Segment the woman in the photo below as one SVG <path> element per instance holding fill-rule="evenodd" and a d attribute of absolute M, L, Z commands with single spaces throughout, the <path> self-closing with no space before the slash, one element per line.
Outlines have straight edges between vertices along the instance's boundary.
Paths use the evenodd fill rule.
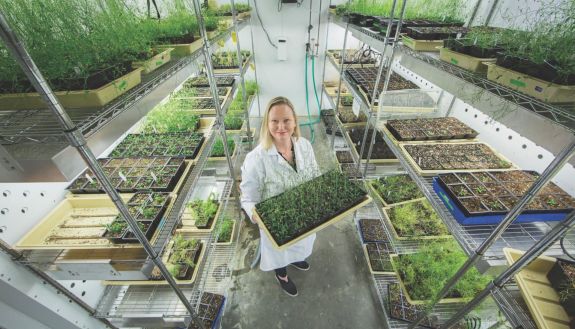
<path fill-rule="evenodd" d="M 253 219 L 253 211 L 256 203 L 277 195 L 306 181 L 319 176 L 320 172 L 310 142 L 301 136 L 296 114 L 292 104 L 286 97 L 276 97 L 270 101 L 265 112 L 260 131 L 260 144 L 247 155 L 242 167 L 241 200 L 242 206 L 253 223 L 257 222 Z M 281 251 L 274 248 L 265 233 L 260 228 L 260 249 L 261 253 L 260 268 L 263 271 L 275 270 L 275 276 L 280 285 L 289 296 L 297 296 L 297 289 L 294 283 L 287 275 L 287 266 L 290 265 L 304 271 L 310 268 L 305 259 L 311 254 L 316 235 L 314 234 Z"/>

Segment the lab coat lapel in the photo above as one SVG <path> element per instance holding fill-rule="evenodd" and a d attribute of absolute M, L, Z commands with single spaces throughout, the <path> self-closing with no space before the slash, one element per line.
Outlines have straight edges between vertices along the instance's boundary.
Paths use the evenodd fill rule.
<path fill-rule="evenodd" d="M 284 169 L 286 169 L 292 172 L 293 174 L 294 170 L 293 169 L 286 160 L 282 158 L 280 154 L 278 153 L 277 149 L 273 143 L 270 148 L 267 152 L 267 153 L 270 158 L 270 160 L 274 161 L 280 166 Z M 296 161 L 299 161 L 298 157 L 297 159 L 296 157 Z M 294 143 L 294 150 L 296 146 Z M 293 138 L 292 141 L 293 143 Z"/>

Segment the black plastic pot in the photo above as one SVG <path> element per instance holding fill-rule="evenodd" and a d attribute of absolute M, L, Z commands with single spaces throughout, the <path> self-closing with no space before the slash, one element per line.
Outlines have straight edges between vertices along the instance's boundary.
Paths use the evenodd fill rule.
<path fill-rule="evenodd" d="M 552 286 L 558 293 L 562 290 L 567 286 L 575 284 L 574 278 L 569 279 L 563 270 L 565 266 L 575 266 L 575 262 L 570 260 L 564 259 L 557 259 L 557 261 L 547 275 L 547 277 L 550 282 Z M 568 315 L 571 317 L 575 316 L 575 294 L 566 299 L 559 301 L 564 308 Z"/>

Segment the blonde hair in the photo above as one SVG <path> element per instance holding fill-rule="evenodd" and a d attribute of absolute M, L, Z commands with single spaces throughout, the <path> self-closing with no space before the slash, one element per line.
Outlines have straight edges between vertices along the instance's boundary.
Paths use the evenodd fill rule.
<path fill-rule="evenodd" d="M 299 126 L 297 116 L 295 112 L 294 107 L 290 100 L 283 96 L 279 96 L 274 98 L 268 103 L 267 108 L 264 114 L 263 121 L 261 125 L 260 132 L 260 143 L 264 149 L 268 150 L 271 146 L 273 142 L 273 138 L 269 130 L 269 115 L 271 108 L 275 106 L 284 104 L 290 107 L 294 118 L 295 126 L 294 132 L 292 136 L 298 138 L 302 135 Z"/>

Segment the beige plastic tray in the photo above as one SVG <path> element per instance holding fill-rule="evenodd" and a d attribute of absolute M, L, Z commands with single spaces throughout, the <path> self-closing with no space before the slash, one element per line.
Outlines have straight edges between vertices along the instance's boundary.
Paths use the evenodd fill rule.
<path fill-rule="evenodd" d="M 521 92 L 538 99 L 551 103 L 566 103 L 575 102 L 575 85 L 560 85 L 538 79 L 528 75 L 504 68 L 492 63 L 487 63 L 488 69 L 487 78 L 502 85 Z"/>
<path fill-rule="evenodd" d="M 415 143 L 422 144 L 434 144 L 439 142 L 444 143 L 459 143 L 472 142 L 476 142 L 477 140 L 476 138 L 468 139 L 450 139 L 434 140 L 412 141 L 398 141 L 395 137 L 387 127 L 385 121 L 383 122 L 379 121 L 378 126 L 380 131 L 388 136 L 395 145 L 406 144 L 411 144 Z"/>
<path fill-rule="evenodd" d="M 231 245 L 233 242 L 235 234 L 235 231 L 238 224 L 238 220 L 233 219 L 232 222 L 233 220 L 232 233 L 231 231 L 230 241 L 226 242 L 217 242 L 215 243 L 216 245 L 227 246 Z"/>
<path fill-rule="evenodd" d="M 400 286 L 403 291 L 406 298 L 409 303 L 413 305 L 424 305 L 430 303 L 430 300 L 413 300 L 409 294 L 399 274 L 397 275 Z M 439 300 L 438 304 L 452 304 L 456 303 L 463 304 L 467 301 L 467 299 L 461 298 L 445 298 Z M 397 261 L 398 255 L 392 254 L 390 255 L 393 266 L 397 269 Z"/>
<path fill-rule="evenodd" d="M 375 196 L 384 206 L 385 207 L 390 207 L 412 202 L 417 201 L 425 200 L 427 198 L 423 197 L 417 198 L 400 202 L 391 204 L 388 204 L 380 195 L 377 191 L 372 185 L 369 181 L 365 183 L 371 191 L 372 191 Z"/>
<path fill-rule="evenodd" d="M 138 68 L 115 80 L 97 89 L 89 90 L 65 91 L 57 91 L 55 94 L 62 105 L 66 108 L 87 108 L 102 107 L 141 83 L 141 73 L 142 69 Z M 0 94 L 0 110 L 11 110 L 30 109 L 45 108 L 46 106 L 38 93 L 20 93 L 16 94 Z"/>
<path fill-rule="evenodd" d="M 483 171 L 505 171 L 518 169 L 512 162 L 502 155 L 491 148 L 488 144 L 479 142 L 443 142 L 436 142 L 431 144 L 447 144 L 451 145 L 462 144 L 483 144 L 489 147 L 490 150 L 499 158 L 511 164 L 510 168 L 500 169 L 479 169 L 475 168 L 469 169 L 445 169 L 422 170 L 417 163 L 406 150 L 405 147 L 407 145 L 417 145 L 419 144 L 430 145 L 430 143 L 411 142 L 412 143 L 403 143 L 399 145 L 403 153 L 406 158 L 412 165 L 420 176 L 434 176 L 438 174 L 447 173 L 461 173 Z"/>
<path fill-rule="evenodd" d="M 287 248 L 313 234 L 341 220 L 358 209 L 366 205 L 372 201 L 371 197 L 367 194 L 367 198 L 362 202 L 339 215 L 334 217 L 317 227 L 301 235 L 287 243 L 281 246 L 279 246 L 266 227 L 256 210 L 252 213 L 255 221 L 259 222 L 259 226 L 264 232 L 272 243 L 273 247 L 279 250 L 283 250 Z"/>
<path fill-rule="evenodd" d="M 84 195 L 78 196 L 70 194 L 59 204 L 37 225 L 30 231 L 16 244 L 15 248 L 19 250 L 52 249 L 103 249 L 142 248 L 141 244 L 115 244 L 102 237 L 105 231 L 105 225 L 112 222 L 119 213 L 112 201 L 107 195 Z M 127 202 L 133 194 L 122 194 L 122 199 Z"/>
<path fill-rule="evenodd" d="M 437 48 L 443 46 L 443 40 L 416 40 L 404 35 L 402 39 L 404 45 L 416 51 L 420 51 L 437 52 L 440 50 Z"/>
<path fill-rule="evenodd" d="M 234 68 L 232 69 L 214 69 L 214 74 L 239 74 L 239 68 Z M 248 58 L 242 58 L 245 59 L 245 62 L 242 67 L 242 71 L 245 71 L 247 64 L 248 66 L 251 60 L 251 54 Z"/>
<path fill-rule="evenodd" d="M 446 62 L 457 66 L 470 71 L 478 73 L 483 73 L 487 72 L 487 65 L 484 63 L 493 63 L 497 60 L 494 58 L 479 58 L 457 52 L 451 50 L 443 47 L 439 47 L 440 55 L 440 59 Z"/>
<path fill-rule="evenodd" d="M 569 318 L 566 312 L 559 302 L 559 296 L 552 286 L 547 278 L 547 274 L 556 262 L 555 258 L 544 256 L 540 256 L 515 275 L 515 279 L 520 289 L 522 295 L 539 329 L 569 329 Z M 504 248 L 503 250 L 507 260 L 510 265 L 514 264 L 525 252 L 510 248 Z"/>
<path fill-rule="evenodd" d="M 107 280 L 102 282 L 105 285 L 125 285 L 144 286 L 167 285 L 169 283 L 165 280 Z M 202 242 L 202 247 L 198 261 L 195 267 L 192 276 L 189 280 L 175 280 L 177 284 L 183 285 L 192 283 L 195 281 L 199 271 L 203 262 L 206 249 L 206 244 Z M 173 241 L 170 241 L 166 250 L 162 256 L 162 260 L 166 265 L 168 262 L 169 253 L 173 245 Z"/>
<path fill-rule="evenodd" d="M 379 164 L 398 163 L 400 159 L 375 159 L 373 158 L 369 160 L 369 163 L 374 164 Z M 356 148 L 353 144 L 349 135 L 347 131 L 345 133 L 346 138 L 348 142 L 348 145 L 351 145 L 350 150 L 351 148 L 351 152 L 355 155 L 355 158 L 359 159 L 359 153 L 356 149 Z M 362 162 L 366 162 L 368 160 L 364 159 L 361 159 Z M 368 151 L 367 147 L 364 151 L 364 152 L 368 153 Z M 371 134 L 367 137 L 370 138 Z M 365 123 L 362 124 L 365 125 Z"/>
<path fill-rule="evenodd" d="M 388 224 L 395 239 L 401 241 L 405 241 L 428 240 L 441 240 L 450 239 L 453 237 L 450 235 L 426 236 L 419 236 L 403 237 L 399 235 L 394 226 L 392 222 L 388 213 L 391 207 L 384 207 L 383 210 L 385 215 L 384 219 Z M 407 203 L 419 202 L 427 199 L 425 197 L 423 198 L 417 199 L 404 202 L 393 205 L 393 207 L 401 206 Z M 441 224 L 445 226 L 445 224 L 440 220 Z"/>
<path fill-rule="evenodd" d="M 148 74 L 167 63 L 171 60 L 171 54 L 174 48 L 160 48 L 162 49 L 166 49 L 149 59 L 145 61 L 137 61 L 132 63 L 132 68 L 143 68 L 142 74 Z"/>
<path fill-rule="evenodd" d="M 362 247 L 368 266 L 369 269 L 372 274 L 382 274 L 395 275 L 396 273 L 392 271 L 391 272 L 381 271 L 376 271 L 372 268 L 369 256 L 367 249 L 367 245 L 363 243 Z"/>
<path fill-rule="evenodd" d="M 171 55 L 175 57 L 182 57 L 190 55 L 199 49 L 203 46 L 203 39 L 198 36 L 194 36 L 196 40 L 194 42 L 185 44 L 176 44 L 160 45 L 157 47 L 166 48 L 173 48 Z"/>
<path fill-rule="evenodd" d="M 215 216 L 209 228 L 202 229 L 196 228 L 195 223 L 196 219 L 193 217 L 192 212 L 187 205 L 182 215 L 181 220 L 182 227 L 176 231 L 183 233 L 185 232 L 187 233 L 200 232 L 204 233 L 211 232 L 214 228 L 216 223 L 219 219 L 220 212 L 222 207 L 222 202 L 218 201 L 218 208 L 216 212 Z"/>

